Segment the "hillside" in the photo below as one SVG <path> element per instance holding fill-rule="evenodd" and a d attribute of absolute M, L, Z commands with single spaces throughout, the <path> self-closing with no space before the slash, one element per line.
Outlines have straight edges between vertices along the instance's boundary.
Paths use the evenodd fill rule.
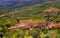
<path fill-rule="evenodd" d="M 54 2 L 46 2 L 42 4 L 36 4 L 31 6 L 25 6 L 25 7 L 18 8 L 11 11 L 9 12 L 8 11 L 3 11 L 3 13 L 0 13 L 0 24 L 4 25 L 1 23 L 8 24 L 8 23 L 11 24 L 12 23 L 12 24 L 16 24 L 15 20 L 16 21 L 17 18 L 18 20 L 27 20 L 27 19 L 38 20 L 38 21 L 43 21 L 46 22 L 49 17 L 49 21 L 52 21 L 52 22 L 59 22 L 60 21 L 59 19 L 60 19 L 60 13 L 59 12 L 60 12 L 60 5 L 59 4 L 60 4 L 59 0 Z M 51 13 L 47 13 L 47 12 L 51 12 Z M 46 9 L 47 11 L 45 11 Z M 51 11 L 51 10 L 53 10 Z M 57 10 L 57 11 L 56 10 Z M 44 11 L 45 11 L 45 12 Z M 5 13 L 6 12 L 6 13 Z M 4 21 L 4 22 L 3 22 Z"/>
<path fill-rule="evenodd" d="M 22 8 L 20 7 L 29 6 L 35 4 L 43 3 L 45 1 L 43 0 L 0 0 L 0 13 L 5 13 L 2 11 L 7 11 L 8 12 L 13 10 L 17 8 Z"/>
<path fill-rule="evenodd" d="M 41 0 L 37 0 L 35 1 L 35 0 L 25 0 L 24 3 L 23 3 L 24 5 L 22 7 L 20 7 L 20 1 L 19 1 L 19 4 L 17 6 L 14 5 L 14 2 L 11 3 L 12 0 L 9 0 L 9 2 L 7 0 L 4 0 L 4 1 L 7 1 L 7 2 L 11 5 L 8 5 L 6 6 L 7 8 L 5 9 L 5 6 L 3 6 L 4 7 L 3 10 L 1 9 L 0 11 L 0 36 L 1 38 L 60 38 L 60 0 L 46 0 L 43 3 L 40 3 Z M 14 0 L 14 1 L 17 1 L 17 0 Z M 26 3 L 28 1 L 28 4 Z M 0 0 L 1 2 L 0 3 L 1 3 L 2 1 Z M 12 8 L 12 9 L 9 9 Z M 21 0 L 21 1 L 23 1 Z M 25 5 L 27 5 L 25 6 Z M 33 2 L 32 1 L 33 1 Z M 10 2 L 10 3 L 9 2 Z M 11 4 L 10 4 L 11 3 Z M 13 4 L 12 4 L 13 3 Z M 16 4 L 16 3 L 15 3 Z M 4 4 L 3 4 L 4 5 Z M 11 4 L 12 4 L 12 5 Z M 8 7 L 7 6 L 8 6 Z M 2 10 L 2 11 L 1 10 Z"/>
<path fill-rule="evenodd" d="M 5 25 L 7 23 L 8 20 L 8 23 L 13 23 L 15 19 L 16 20 L 16 19 L 19 19 L 19 20 L 32 19 L 32 20 L 35 20 L 36 19 L 37 20 L 37 19 L 41 21 L 45 21 L 46 22 L 47 19 L 47 16 L 49 15 L 50 17 L 49 18 L 50 20 L 48 21 L 59 22 L 60 20 L 59 20 L 60 19 L 60 13 L 59 13 L 60 5 L 59 5 L 59 2 L 57 3 L 57 2 L 54 2 L 54 3 L 44 3 L 44 4 L 36 4 L 31 6 L 26 6 L 21 8 L 18 8 L 16 9 L 7 13 L 4 13 L 0 15 L 0 17 L 1 19 L 0 20 L 2 21 L 0 23 L 2 24 L 4 19 L 6 21 L 4 22 Z M 45 10 L 53 10 L 53 11 L 50 11 L 55 13 L 52 13 L 51 14 L 49 13 L 48 14 L 46 12 L 44 12 Z M 58 11 L 56 11 L 58 9 Z M 49 11 L 46 11 L 49 12 Z M 57 12 L 57 15 L 56 15 Z M 57 16 L 57 15 L 59 15 Z M 54 10 L 53 9 L 54 9 Z M 54 11 L 55 11 L 55 12 Z"/>
<path fill-rule="evenodd" d="M 38 4 L 49 3 L 54 2 L 52 3 L 56 2 L 59 3 L 60 1 L 60 0 L 0 0 L 0 13 L 7 13 L 16 9 L 19 8 L 27 6 L 32 6 L 30 5 Z M 56 5 L 57 5 L 57 4 L 56 3 Z"/>

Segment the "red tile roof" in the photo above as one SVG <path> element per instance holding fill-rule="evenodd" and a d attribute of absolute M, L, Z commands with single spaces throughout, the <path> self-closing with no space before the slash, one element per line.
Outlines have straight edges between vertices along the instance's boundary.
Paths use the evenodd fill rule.
<path fill-rule="evenodd" d="M 60 23 L 53 23 L 53 22 L 49 24 L 48 27 L 50 28 L 55 27 L 60 28 Z"/>
<path fill-rule="evenodd" d="M 52 22 L 47 26 L 45 25 L 47 24 L 42 22 L 39 22 L 35 23 L 25 23 L 17 24 L 8 28 L 9 29 L 17 29 L 22 27 L 23 28 L 27 29 L 31 28 L 32 25 L 32 28 L 37 27 L 44 27 L 45 26 L 51 28 L 54 27 L 59 27 L 60 29 L 60 23 L 56 23 Z"/>

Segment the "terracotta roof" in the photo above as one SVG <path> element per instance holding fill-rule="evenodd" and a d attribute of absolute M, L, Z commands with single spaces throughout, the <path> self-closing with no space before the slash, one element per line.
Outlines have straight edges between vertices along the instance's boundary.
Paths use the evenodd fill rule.
<path fill-rule="evenodd" d="M 36 23 L 25 23 L 17 24 L 8 28 L 9 29 L 17 29 L 22 27 L 23 28 L 28 29 L 32 27 L 32 28 L 37 27 L 46 27 L 44 26 L 51 28 L 54 27 L 59 27 L 60 29 L 60 23 L 56 23 L 52 22 L 47 26 L 46 25 L 46 23 L 42 22 L 38 22 Z"/>
<path fill-rule="evenodd" d="M 60 28 L 60 23 L 51 23 L 47 26 L 50 28 L 55 27 Z"/>

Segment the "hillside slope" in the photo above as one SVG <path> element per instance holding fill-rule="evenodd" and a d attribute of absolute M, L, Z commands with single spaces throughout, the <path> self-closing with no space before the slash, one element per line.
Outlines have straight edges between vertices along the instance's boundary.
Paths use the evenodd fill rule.
<path fill-rule="evenodd" d="M 56 1 L 57 3 L 60 2 L 59 0 L 5 0 L 0 0 L 0 13 L 6 13 L 14 10 L 15 9 L 27 6 L 30 6 L 36 4 L 49 3 L 53 2 L 54 3 Z"/>

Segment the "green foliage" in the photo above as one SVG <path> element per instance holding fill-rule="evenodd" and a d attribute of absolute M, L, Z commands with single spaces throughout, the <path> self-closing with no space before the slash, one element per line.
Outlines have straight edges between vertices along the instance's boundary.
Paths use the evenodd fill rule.
<path fill-rule="evenodd" d="M 52 21 L 52 22 L 57 22 L 60 21 L 60 14 L 59 15 L 57 15 L 57 17 L 56 17 L 56 13 L 59 13 L 57 12 L 53 14 L 53 12 L 52 13 L 48 13 L 48 14 L 43 12 L 45 10 L 51 7 L 58 8 L 60 9 L 60 5 L 59 6 L 60 2 L 53 2 L 53 3 L 44 3 L 44 4 L 42 4 L 42 5 L 41 4 L 36 4 L 36 5 L 28 6 L 23 8 L 16 9 L 14 11 L 9 12 L 10 11 L 5 9 L 5 10 L 3 10 L 2 12 L 5 12 L 1 14 L 7 14 L 4 16 L 3 17 L 0 17 L 0 34 L 2 34 L 5 35 L 7 38 L 11 38 L 12 37 L 12 38 L 16 38 L 17 36 L 19 38 L 21 37 L 21 38 L 25 38 L 23 36 L 27 35 L 26 32 L 28 32 L 28 35 L 30 35 L 33 36 L 34 38 L 38 38 L 39 37 L 39 33 L 42 31 L 44 35 L 46 34 L 46 36 L 50 33 L 47 34 L 48 30 L 47 28 L 42 28 L 40 29 L 40 28 L 34 28 L 32 30 L 27 30 L 25 29 L 25 30 L 20 28 L 20 29 L 16 29 L 16 30 L 8 30 L 8 27 L 12 26 L 13 25 L 17 24 L 17 22 L 14 20 L 19 19 L 19 20 L 25 20 L 25 19 L 33 19 L 33 20 L 36 19 L 36 20 L 38 19 L 42 21 L 46 22 L 46 16 L 48 16 L 49 15 L 50 16 L 49 19 L 50 21 Z M 57 30 L 57 29 L 55 29 L 56 31 L 58 31 L 58 33 L 57 33 L 57 38 L 60 38 L 60 36 L 59 36 L 60 34 L 59 32 L 60 32 L 60 29 Z M 9 16 L 9 13 L 12 13 L 12 16 Z M 46 38 L 48 38 L 47 36 Z M 54 29 L 52 28 L 54 30 Z M 50 31 L 52 31 L 50 30 Z M 46 33 L 44 34 L 44 33 Z M 41 6 L 40 6 L 41 5 Z M 9 12 L 9 13 L 8 12 Z"/>

